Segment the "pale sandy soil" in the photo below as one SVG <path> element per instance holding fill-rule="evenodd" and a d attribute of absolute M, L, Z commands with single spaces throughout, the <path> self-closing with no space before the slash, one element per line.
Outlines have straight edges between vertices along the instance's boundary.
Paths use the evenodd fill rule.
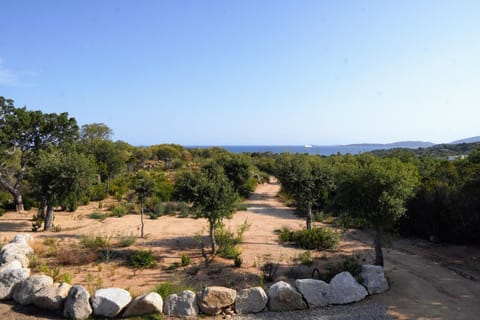
<path fill-rule="evenodd" d="M 62 266 L 61 271 L 73 274 L 73 283 L 83 285 L 93 292 L 97 286 L 117 286 L 128 289 L 132 294 L 137 295 L 147 292 L 163 281 L 181 281 L 196 289 L 210 285 L 226 285 L 240 288 L 258 285 L 261 265 L 271 262 L 280 264 L 278 279 L 290 280 L 292 274 L 308 276 L 314 267 L 320 268 L 341 256 L 359 252 L 368 262 L 371 258 L 371 240 L 366 234 L 356 231 L 348 232 L 336 250 L 312 252 L 315 262 L 311 267 L 292 268 L 299 265 L 294 259 L 305 250 L 279 245 L 274 231 L 284 226 L 302 228 L 305 220 L 294 215 L 292 210 L 284 206 L 277 196 L 279 185 L 274 183 L 260 185 L 247 202 L 248 210 L 235 213 L 234 218 L 225 222 L 233 231 L 246 220 L 251 226 L 245 234 L 242 246 L 242 268 L 234 268 L 231 260 L 216 258 L 207 268 L 203 262 L 198 242 L 194 239 L 195 235 L 207 236 L 207 223 L 203 220 L 165 216 L 156 220 L 146 219 L 145 229 L 147 239 L 138 239 L 134 246 L 122 249 L 114 247 L 112 258 L 109 262 L 94 262 L 79 266 Z M 479 248 L 435 245 L 426 242 L 411 240 L 399 240 L 394 243 L 393 247 L 385 250 L 385 268 L 392 288 L 384 294 L 368 298 L 368 300 L 386 305 L 391 315 L 403 319 L 478 319 L 480 315 L 480 252 Z M 54 223 L 63 229 L 59 232 L 33 232 L 35 238 L 34 247 L 41 249 L 43 239 L 50 237 L 61 239 L 58 246 L 67 250 L 78 243 L 80 237 L 86 235 L 98 235 L 109 236 L 115 245 L 117 235 L 133 234 L 139 236 L 140 216 L 128 215 L 121 218 L 111 217 L 102 222 L 88 218 L 89 213 L 107 210 L 98 208 L 98 203 L 92 203 L 72 213 L 57 212 Z M 24 215 L 10 212 L 0 218 L 0 241 L 7 242 L 20 232 L 30 232 L 32 211 Z M 149 249 L 153 251 L 158 263 L 156 269 L 136 271 L 125 264 L 126 257 L 134 250 Z M 0 319 L 28 319 L 41 318 L 46 319 L 55 317 L 33 311 L 39 317 L 30 317 L 30 309 L 20 308 L 7 303 L 0 303 Z M 173 262 L 179 262 L 182 254 L 190 255 L 193 265 L 173 271 L 166 270 Z"/>

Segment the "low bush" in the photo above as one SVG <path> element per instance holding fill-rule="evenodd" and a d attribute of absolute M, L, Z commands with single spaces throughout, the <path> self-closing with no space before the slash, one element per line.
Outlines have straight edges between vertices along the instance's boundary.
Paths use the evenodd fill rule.
<path fill-rule="evenodd" d="M 342 272 L 346 271 L 350 273 L 356 279 L 361 282 L 360 275 L 362 268 L 362 259 L 358 256 L 347 256 L 343 257 L 342 261 L 338 263 L 331 265 L 326 266 L 325 269 L 326 271 L 320 275 L 321 280 L 328 282 L 336 275 Z"/>
<path fill-rule="evenodd" d="M 108 216 L 104 213 L 96 212 L 94 212 L 89 215 L 89 218 L 94 219 L 101 221 L 104 221 L 107 217 Z"/>
<path fill-rule="evenodd" d="M 364 218 L 359 218 L 351 217 L 350 215 L 344 214 L 346 215 L 341 215 L 335 218 L 332 223 L 332 226 L 339 228 L 348 229 L 352 228 L 359 229 L 365 229 L 367 225 L 367 220 Z"/>
<path fill-rule="evenodd" d="M 318 249 L 316 250 L 329 249 L 334 248 L 337 244 L 339 240 L 339 235 L 333 229 L 324 227 L 317 227 L 310 230 L 305 229 L 294 231 L 290 231 L 287 227 L 283 227 L 279 235 L 279 239 L 281 243 L 294 243 L 304 249 L 311 250 Z"/>
<path fill-rule="evenodd" d="M 299 255 L 297 259 L 299 260 L 301 264 L 309 266 L 310 265 L 312 265 L 313 261 L 313 259 L 311 255 L 311 251 L 306 251 L 300 254 Z"/>
<path fill-rule="evenodd" d="M 102 250 L 111 246 L 110 239 L 110 237 L 106 236 L 101 236 L 87 235 L 89 236 L 85 236 L 81 237 L 80 242 L 84 248 L 91 249 L 97 251 L 98 251 Z"/>
<path fill-rule="evenodd" d="M 239 226 L 235 234 L 224 226 L 225 225 L 220 225 L 215 228 L 215 237 L 218 247 L 217 254 L 222 257 L 229 259 L 234 259 L 241 254 L 241 250 L 238 246 L 243 240 L 243 234 L 248 230 L 250 226 L 246 220 L 243 224 Z"/>
<path fill-rule="evenodd" d="M 126 235 L 127 234 L 123 234 L 118 236 L 118 246 L 123 247 L 128 247 L 132 245 L 136 242 L 137 238 L 136 236 L 132 234 Z"/>
<path fill-rule="evenodd" d="M 120 217 L 121 217 L 125 216 L 128 212 L 128 208 L 123 205 L 117 205 L 113 207 L 111 211 L 113 216 Z"/>
<path fill-rule="evenodd" d="M 152 252 L 151 250 L 138 250 L 140 251 L 136 251 L 131 255 L 130 260 L 130 264 L 137 269 L 143 269 L 152 268 L 156 266 L 156 262 Z"/>
<path fill-rule="evenodd" d="M 164 299 L 169 295 L 178 293 L 184 290 L 189 290 L 196 291 L 191 289 L 194 289 L 190 287 L 183 284 L 170 282 L 166 282 L 160 283 L 160 284 L 154 287 L 153 291 L 157 293 L 162 296 L 163 300 Z"/>
<path fill-rule="evenodd" d="M 75 246 L 69 247 L 62 247 L 58 248 L 56 252 L 55 259 L 57 264 L 65 266 L 72 265 L 83 265 L 91 263 L 96 261 L 97 257 L 97 253 L 95 251 L 82 248 Z"/>
<path fill-rule="evenodd" d="M 190 264 L 191 260 L 189 256 L 187 255 L 182 255 L 181 258 L 181 265 L 184 266 L 188 266 Z"/>
<path fill-rule="evenodd" d="M 187 203 L 183 202 L 179 202 L 177 205 L 177 209 L 179 212 L 179 217 L 182 218 L 187 218 L 190 214 L 190 209 Z"/>
<path fill-rule="evenodd" d="M 165 205 L 165 214 L 170 215 L 174 215 L 176 214 L 176 210 L 177 208 L 175 203 L 171 202 L 167 202 Z"/>
<path fill-rule="evenodd" d="M 242 263 L 243 263 L 243 259 L 239 256 L 241 255 L 237 255 L 234 259 L 234 266 L 238 268 L 241 267 Z"/>

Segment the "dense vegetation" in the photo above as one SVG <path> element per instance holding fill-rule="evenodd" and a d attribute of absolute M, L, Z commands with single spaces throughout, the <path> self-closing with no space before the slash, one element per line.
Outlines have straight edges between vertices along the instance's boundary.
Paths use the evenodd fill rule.
<path fill-rule="evenodd" d="M 112 195 L 120 202 L 112 210 L 112 214 L 119 216 L 130 213 L 139 213 L 143 225 L 144 213 L 153 218 L 178 212 L 182 215 L 206 219 L 209 223 L 212 252 L 216 251 L 216 230 L 221 230 L 223 219 L 231 217 L 239 200 L 254 190 L 257 183 L 265 181 L 270 174 L 276 176 L 282 184 L 282 196 L 306 216 L 306 231 L 288 234 L 290 242 L 305 234 L 305 239 L 314 239 L 318 232 L 312 225 L 315 215 L 334 215 L 337 224 L 354 225 L 372 231 L 375 239 L 376 263 L 382 264 L 382 237 L 388 232 L 458 243 L 480 243 L 480 149 L 478 144 L 445 145 L 415 150 L 396 149 L 359 155 L 336 155 L 328 157 L 269 153 L 232 154 L 220 148 L 188 149 L 178 145 L 157 145 L 146 147 L 135 147 L 121 141 L 112 141 L 113 131 L 104 124 L 96 123 L 79 126 L 67 113 L 51 114 L 15 107 L 13 101 L 0 97 L 0 211 L 15 209 L 19 211 L 33 207 L 39 208 L 35 224 L 37 230 L 41 224 L 47 230 L 54 226 L 54 208 L 74 211 L 79 205 L 94 201 L 100 201 Z M 448 155 L 469 155 L 464 159 L 446 161 Z"/>

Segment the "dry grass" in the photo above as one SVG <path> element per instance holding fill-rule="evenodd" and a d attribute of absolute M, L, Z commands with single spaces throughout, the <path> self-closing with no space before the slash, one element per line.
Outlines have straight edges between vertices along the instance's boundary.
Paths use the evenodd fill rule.
<path fill-rule="evenodd" d="M 72 265 L 79 265 L 88 264 L 97 261 L 97 252 L 89 249 L 81 248 L 76 245 L 70 245 L 57 249 L 55 259 L 57 264 L 65 266 Z"/>

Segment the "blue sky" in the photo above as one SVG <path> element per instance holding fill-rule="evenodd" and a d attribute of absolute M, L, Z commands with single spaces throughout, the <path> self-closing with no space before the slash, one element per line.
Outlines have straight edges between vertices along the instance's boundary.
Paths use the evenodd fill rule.
<path fill-rule="evenodd" d="M 441 0 L 389 1 L 333 1 L 232 0 L 212 1 L 190 0 L 152 1 L 46 1 L 5 0 L 0 2 L 2 21 L 0 25 L 0 95 L 14 99 L 17 105 L 46 112 L 67 112 L 81 124 L 103 122 L 114 130 L 115 138 L 137 145 L 176 143 L 187 145 L 317 144 L 323 145 L 408 140 L 447 142 L 480 134 L 480 1 Z"/>

